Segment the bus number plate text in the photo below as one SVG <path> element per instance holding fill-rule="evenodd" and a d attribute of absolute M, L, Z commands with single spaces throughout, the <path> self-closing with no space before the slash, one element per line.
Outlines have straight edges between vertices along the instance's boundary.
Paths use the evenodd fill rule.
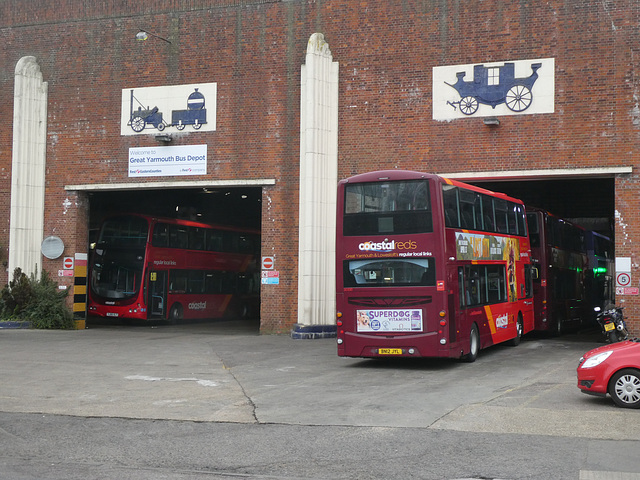
<path fill-rule="evenodd" d="M 403 353 L 402 349 L 396 348 L 379 348 L 378 350 L 378 354 L 381 355 L 400 355 Z"/>
<path fill-rule="evenodd" d="M 108 312 L 107 311 L 106 316 L 111 317 L 117 317 L 120 315 L 117 313 L 112 312 Z"/>

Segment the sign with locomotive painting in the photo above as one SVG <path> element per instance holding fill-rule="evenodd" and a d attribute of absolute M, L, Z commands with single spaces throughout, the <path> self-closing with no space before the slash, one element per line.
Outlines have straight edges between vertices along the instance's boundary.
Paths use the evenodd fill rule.
<path fill-rule="evenodd" d="M 503 62 L 433 67 L 433 120 L 449 120 L 472 117 L 550 113 L 554 113 L 554 58 Z"/>
<path fill-rule="evenodd" d="M 217 84 L 213 83 L 136 88 L 127 88 L 122 90 L 121 111 L 121 135 L 151 134 L 161 132 L 195 131 L 216 131 L 216 107 Z"/>

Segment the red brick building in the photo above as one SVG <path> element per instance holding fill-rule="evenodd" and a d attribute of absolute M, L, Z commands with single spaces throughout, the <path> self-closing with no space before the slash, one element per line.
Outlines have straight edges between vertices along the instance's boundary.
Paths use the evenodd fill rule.
<path fill-rule="evenodd" d="M 310 110 L 300 104 L 306 96 L 303 83 L 312 34 L 318 50 L 329 60 L 331 104 L 324 156 L 336 158 L 338 179 L 376 169 L 398 168 L 445 174 L 499 188 L 526 201 L 546 201 L 561 216 L 580 219 L 615 238 L 615 254 L 630 266 L 631 288 L 615 298 L 626 306 L 631 330 L 640 335 L 640 298 L 632 287 L 640 286 L 639 180 L 636 163 L 640 145 L 640 5 L 633 1 L 550 1 L 546 2 L 397 0 L 360 2 L 344 0 L 172 0 L 112 2 L 13 0 L 0 3 L 0 107 L 4 128 L 0 129 L 0 182 L 2 209 L 0 244 L 4 265 L 0 279 L 5 284 L 12 266 L 27 268 L 12 252 L 29 242 L 38 246 L 45 237 L 60 237 L 65 251 L 56 259 L 40 258 L 42 267 L 56 275 L 64 258 L 87 253 L 91 232 L 103 212 L 209 188 L 250 189 L 257 197 L 252 208 L 234 204 L 234 216 L 246 213 L 262 233 L 262 256 L 273 256 L 280 276 L 278 285 L 263 285 L 261 292 L 261 331 L 286 333 L 298 320 L 299 192 L 301 168 L 301 128 Z M 160 146 L 157 127 L 134 134 L 126 129 L 126 91 L 144 92 L 147 87 L 189 86 L 215 83 L 215 129 L 170 131 L 171 145 L 207 145 L 206 175 L 132 177 L 129 172 L 129 149 Z M 463 97 L 433 82 L 442 67 L 536 63 L 540 58 L 552 91 L 532 88 L 536 101 L 546 95 L 545 107 L 520 112 L 483 104 L 474 114 L 461 114 Z M 135 39 L 141 29 L 153 34 L 144 42 Z M 312 323 L 331 323 L 326 312 Z M 74 277 L 59 277 L 61 284 L 73 285 Z"/>

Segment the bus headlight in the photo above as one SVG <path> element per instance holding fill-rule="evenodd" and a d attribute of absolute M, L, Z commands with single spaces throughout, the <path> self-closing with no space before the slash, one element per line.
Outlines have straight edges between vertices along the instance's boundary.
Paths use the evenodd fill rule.
<path fill-rule="evenodd" d="M 445 345 L 447 341 L 446 340 L 445 338 L 441 338 L 440 340 L 440 344 L 443 345 Z"/>
<path fill-rule="evenodd" d="M 340 345 L 343 343 L 343 339 L 339 338 L 337 340 L 337 344 Z"/>

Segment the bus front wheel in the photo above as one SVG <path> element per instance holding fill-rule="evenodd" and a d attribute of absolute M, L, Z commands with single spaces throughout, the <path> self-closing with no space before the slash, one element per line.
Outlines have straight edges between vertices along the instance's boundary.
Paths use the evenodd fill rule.
<path fill-rule="evenodd" d="M 182 320 L 183 318 L 183 313 L 182 306 L 179 304 L 174 304 L 171 309 L 169 315 L 169 319 L 172 323 L 176 323 Z"/>
<path fill-rule="evenodd" d="M 476 324 L 474 323 L 471 328 L 470 335 L 470 350 L 468 354 L 463 357 L 465 361 L 470 363 L 475 361 L 477 359 L 478 353 L 480 349 L 480 339 L 478 329 Z"/>

